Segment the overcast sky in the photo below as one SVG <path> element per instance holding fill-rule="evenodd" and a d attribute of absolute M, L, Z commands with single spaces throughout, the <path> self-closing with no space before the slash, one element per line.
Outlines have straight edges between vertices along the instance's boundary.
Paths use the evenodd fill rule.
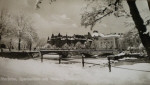
<path fill-rule="evenodd" d="M 85 28 L 80 26 L 81 16 L 81 12 L 84 12 L 81 10 L 86 4 L 87 3 L 83 0 L 55 0 L 57 1 L 51 4 L 48 3 L 49 0 L 43 0 L 43 2 L 44 3 L 40 4 L 40 9 L 36 9 L 35 6 L 35 2 L 36 4 L 37 0 L 0 0 L 0 4 L 1 6 L 4 5 L 4 6 L 9 8 L 10 9 L 16 11 L 20 10 L 26 14 L 26 13 L 31 15 L 34 22 L 34 26 L 38 33 L 40 37 L 44 37 L 51 36 L 52 33 L 57 34 L 59 34 L 58 33 L 71 35 L 76 34 L 87 34 L 87 32 L 91 32 L 90 28 Z M 125 27 L 124 21 L 125 22 L 132 22 L 132 19 L 130 18 L 120 17 L 122 18 L 117 18 L 112 15 L 113 16 L 109 16 L 103 19 L 101 23 L 96 24 L 96 25 L 94 28 L 94 30 L 98 30 L 99 32 L 107 34 L 108 33 L 113 32 L 120 32 L 122 33 L 127 31 L 132 28 L 130 27 Z M 140 0 L 140 3 L 137 4 L 142 15 L 144 15 L 143 19 L 149 17 L 148 13 L 149 15 L 147 4 L 144 0 Z M 128 10 L 127 4 L 125 2 L 124 6 L 125 5 L 126 10 Z"/>

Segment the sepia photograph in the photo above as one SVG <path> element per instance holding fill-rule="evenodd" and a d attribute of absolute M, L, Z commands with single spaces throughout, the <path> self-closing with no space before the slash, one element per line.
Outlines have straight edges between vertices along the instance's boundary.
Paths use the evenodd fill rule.
<path fill-rule="evenodd" d="M 0 85 L 150 85 L 150 0 L 0 0 Z"/>

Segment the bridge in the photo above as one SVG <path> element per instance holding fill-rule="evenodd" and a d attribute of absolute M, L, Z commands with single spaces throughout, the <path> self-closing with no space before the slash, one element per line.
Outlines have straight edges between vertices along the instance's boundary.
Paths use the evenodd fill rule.
<path fill-rule="evenodd" d="M 95 52 L 109 53 L 110 53 L 114 54 L 119 52 L 116 50 L 102 50 L 88 49 L 42 49 L 44 50 L 40 50 L 41 62 L 43 62 L 43 56 L 44 54 L 53 53 L 58 53 L 60 55 L 59 58 L 59 65 L 61 62 L 61 57 L 62 56 L 63 58 L 64 56 L 67 57 L 68 53 L 71 52 L 79 52 L 82 56 L 82 65 L 84 68 L 85 60 L 84 62 L 84 57 L 86 57 L 86 53 Z M 109 72 L 111 72 L 110 58 L 108 58 L 109 64 Z"/>
<path fill-rule="evenodd" d="M 115 54 L 119 51 L 111 49 L 110 51 L 110 49 L 106 50 L 102 50 L 90 49 L 41 49 L 40 51 L 40 55 L 43 56 L 44 54 L 53 53 L 57 53 L 63 57 L 67 57 L 69 52 L 77 52 L 81 54 L 85 54 L 83 55 L 87 54 L 90 54 L 91 52 L 95 52 L 108 53 Z"/>

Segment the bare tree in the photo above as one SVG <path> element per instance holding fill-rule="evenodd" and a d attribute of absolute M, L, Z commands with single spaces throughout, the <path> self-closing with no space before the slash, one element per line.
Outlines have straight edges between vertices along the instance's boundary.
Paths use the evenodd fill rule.
<path fill-rule="evenodd" d="M 126 13 L 127 12 L 123 9 L 122 2 L 124 0 L 103 0 L 108 3 L 106 4 L 108 5 L 102 6 L 99 4 L 94 7 L 92 11 L 89 12 L 85 11 L 82 15 L 81 21 L 81 25 L 86 26 L 84 27 L 91 26 L 91 30 L 95 24 L 99 21 L 100 21 L 105 17 L 111 14 L 113 14 L 117 17 L 121 17 L 121 16 L 125 15 L 129 17 L 130 17 L 130 15 Z M 132 18 L 137 29 L 141 40 L 143 44 L 146 49 L 148 56 L 150 56 L 150 46 L 149 41 L 150 43 L 150 37 L 148 32 L 147 34 L 147 29 L 145 24 L 144 26 L 144 22 L 139 12 L 135 2 L 137 1 L 135 0 L 126 0 L 130 10 L 130 14 L 132 15 Z M 95 2 L 98 0 L 94 0 Z"/>
<path fill-rule="evenodd" d="M 6 26 L 5 17 L 4 11 L 3 9 L 0 13 L 1 13 L 0 16 L 0 43 L 1 53 L 2 51 L 1 43 L 3 32 L 4 31 Z"/>
<path fill-rule="evenodd" d="M 61 47 L 64 49 L 69 49 L 69 45 L 66 43 Z"/>
<path fill-rule="evenodd" d="M 75 45 L 76 49 L 82 49 L 84 46 L 79 40 Z"/>
<path fill-rule="evenodd" d="M 150 38 L 149 33 L 145 33 L 147 32 L 147 28 L 145 24 L 144 26 L 144 22 L 139 12 L 135 2 L 137 1 L 135 0 L 131 0 L 133 1 L 127 0 L 127 2 L 129 6 L 130 10 L 130 14 L 132 15 L 132 18 L 139 33 L 139 35 L 143 45 L 144 45 L 145 48 L 149 57 L 150 57 L 150 46 L 149 41 L 150 43 Z"/>
<path fill-rule="evenodd" d="M 38 39 L 36 46 L 36 47 L 41 48 L 47 44 L 46 39 L 42 38 Z M 53 49 L 53 44 L 52 47 Z"/>
<path fill-rule="evenodd" d="M 149 8 L 150 11 L 150 0 L 147 0 Z"/>
<path fill-rule="evenodd" d="M 10 23 L 11 19 L 10 21 L 11 18 L 10 15 L 6 9 L 2 9 L 0 12 L 0 48 L 2 52 L 1 44 L 3 44 L 1 42 L 3 38 L 3 37 L 8 36 L 11 34 L 13 34 L 14 31 L 12 30 L 10 25 L 11 21 Z"/>
<path fill-rule="evenodd" d="M 17 27 L 16 31 L 19 33 L 15 33 L 18 35 L 16 35 L 18 38 L 18 50 L 21 50 L 21 43 L 22 39 L 26 40 L 26 43 L 28 43 L 29 50 L 33 49 L 32 48 L 32 44 L 35 40 L 36 42 L 38 38 L 38 36 L 36 32 L 33 28 L 32 23 L 29 16 L 25 16 L 24 14 L 19 14 L 21 15 L 16 15 L 15 19 L 16 25 L 16 29 Z"/>
<path fill-rule="evenodd" d="M 36 6 L 34 6 L 38 9 L 39 9 L 41 4 L 42 4 L 43 0 L 37 0 Z M 50 4 L 56 1 L 57 0 L 49 0 L 49 4 Z"/>

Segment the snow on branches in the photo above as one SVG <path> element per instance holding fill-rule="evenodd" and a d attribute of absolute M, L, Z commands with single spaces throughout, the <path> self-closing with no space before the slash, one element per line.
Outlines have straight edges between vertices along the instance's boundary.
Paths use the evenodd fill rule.
<path fill-rule="evenodd" d="M 98 21 L 102 21 L 100 20 L 105 17 L 111 15 L 109 14 L 114 14 L 116 17 L 127 16 L 129 17 L 130 15 L 123 9 L 122 0 L 99 0 L 101 1 L 97 0 L 92 1 L 90 0 L 86 0 L 88 4 L 87 5 L 83 10 L 84 12 L 82 14 L 81 21 L 81 25 L 86 27 L 90 26 L 91 30 Z"/>
<path fill-rule="evenodd" d="M 39 9 L 41 4 L 42 4 L 44 0 L 37 0 L 36 5 L 36 9 Z M 55 1 L 57 0 L 49 0 L 49 4 L 50 4 Z"/>

